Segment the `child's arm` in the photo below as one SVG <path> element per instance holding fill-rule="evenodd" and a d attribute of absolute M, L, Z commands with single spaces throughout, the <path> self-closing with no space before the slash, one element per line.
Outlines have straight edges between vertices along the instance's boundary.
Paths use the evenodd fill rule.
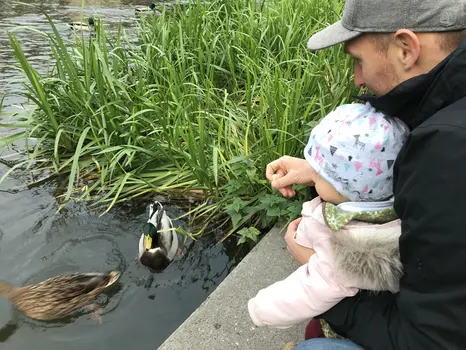
<path fill-rule="evenodd" d="M 325 257 L 320 257 L 318 252 L 310 257 L 309 263 L 301 266 L 287 278 L 259 291 L 257 295 L 248 301 L 248 308 L 250 316 L 254 323 L 258 326 L 269 326 L 277 328 L 287 328 L 321 314 L 335 305 L 345 297 L 353 296 L 359 291 L 355 288 L 345 288 L 333 280 L 332 269 Z"/>
<path fill-rule="evenodd" d="M 278 328 L 286 328 L 321 314 L 329 309 L 345 297 L 357 294 L 357 288 L 345 288 L 334 277 L 335 272 L 330 241 L 334 234 L 321 220 L 317 220 L 312 214 L 314 210 L 322 210 L 318 207 L 314 207 L 316 203 L 307 202 L 303 205 L 302 218 L 294 221 L 289 225 L 285 238 L 288 248 L 297 261 L 305 263 L 287 278 L 259 291 L 258 295 L 249 301 L 248 306 L 250 316 L 256 325 L 261 326 L 267 325 Z"/>
<path fill-rule="evenodd" d="M 310 258 L 315 252 L 309 245 L 309 247 L 298 244 L 295 239 L 298 229 L 302 231 L 308 219 L 305 218 L 298 218 L 290 223 L 285 234 L 285 239 L 288 250 L 293 257 L 298 263 L 302 265 L 308 263 Z"/>
<path fill-rule="evenodd" d="M 287 248 L 290 253 L 297 262 L 301 265 L 306 264 L 308 263 L 311 256 L 315 253 L 314 249 L 304 247 L 296 243 L 296 242 L 293 237 L 290 239 L 284 238 L 287 239 Z"/>
<path fill-rule="evenodd" d="M 357 288 L 345 288 L 334 279 L 334 269 L 332 251 L 330 243 L 333 233 L 329 228 L 321 224 L 311 217 L 308 211 L 302 210 L 303 218 L 293 221 L 289 226 L 285 237 L 288 248 L 297 261 L 305 263 L 284 280 L 277 282 L 266 288 L 259 291 L 255 298 L 251 299 L 248 303 L 249 315 L 257 326 L 270 326 L 278 328 L 286 328 L 321 314 L 329 309 L 345 297 L 357 294 Z"/>

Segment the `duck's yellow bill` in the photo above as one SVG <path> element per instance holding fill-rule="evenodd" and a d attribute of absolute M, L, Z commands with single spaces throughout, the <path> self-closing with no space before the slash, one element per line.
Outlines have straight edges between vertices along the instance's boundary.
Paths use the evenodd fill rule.
<path fill-rule="evenodd" d="M 152 239 L 147 233 L 144 237 L 144 246 L 145 250 L 147 250 L 151 249 L 152 243 Z"/>

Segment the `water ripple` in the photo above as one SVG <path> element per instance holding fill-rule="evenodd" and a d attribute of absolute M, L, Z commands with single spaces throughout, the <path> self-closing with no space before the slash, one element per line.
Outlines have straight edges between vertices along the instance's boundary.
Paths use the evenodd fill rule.
<path fill-rule="evenodd" d="M 25 171 L 7 179 L 0 187 L 0 278 L 16 285 L 35 283 L 61 273 L 79 271 L 83 272 L 117 269 L 123 271 L 119 281 L 96 299 L 103 308 L 103 324 L 99 325 L 85 313 L 77 312 L 67 319 L 56 322 L 36 322 L 15 311 L 8 302 L 0 298 L 0 341 L 4 349 L 19 350 L 32 348 L 36 350 L 97 348 L 121 350 L 137 346 L 140 350 L 157 348 L 181 322 L 193 312 L 228 274 L 244 254 L 238 254 L 235 240 L 217 244 L 215 238 L 207 237 L 194 242 L 188 240 L 184 257 L 175 259 L 162 273 L 152 274 L 135 259 L 142 224 L 147 221 L 147 206 L 143 203 L 126 204 L 101 217 L 83 205 L 71 204 L 58 213 L 54 195 L 55 185 L 47 183 L 32 189 L 24 189 L 27 182 L 31 180 L 31 174 Z M 149 0 L 86 0 L 87 7 L 82 11 L 80 7 L 81 0 L 0 0 L 0 98 L 5 93 L 21 89 L 22 73 L 12 67 L 17 65 L 9 41 L 8 32 L 14 32 L 25 53 L 35 68 L 44 73 L 49 65 L 49 46 L 42 36 L 31 31 L 29 27 L 49 33 L 50 29 L 41 8 L 49 14 L 66 41 L 73 38 L 67 23 L 91 16 L 101 17 L 105 25 L 112 29 L 119 21 L 129 28 L 135 24 L 134 5 L 145 5 Z M 20 111 L 26 99 L 9 94 L 4 101 L 4 111 Z M 183 209 L 167 205 L 167 213 L 173 218 L 185 213 Z M 22 151 L 19 144 L 1 153 L 2 157 Z M 0 177 L 7 168 L 0 165 Z M 185 230 L 189 230 L 185 223 L 177 222 Z M 8 132 L 0 129 L 0 138 Z"/>

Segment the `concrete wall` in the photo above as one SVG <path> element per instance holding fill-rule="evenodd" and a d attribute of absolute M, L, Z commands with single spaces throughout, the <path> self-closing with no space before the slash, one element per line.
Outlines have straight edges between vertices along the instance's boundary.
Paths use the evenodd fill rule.
<path fill-rule="evenodd" d="M 250 319 L 247 308 L 247 301 L 261 289 L 287 276 L 299 266 L 293 261 L 286 248 L 282 233 L 273 228 L 254 248 L 227 277 L 198 309 L 165 341 L 159 349 L 168 350 L 194 349 L 198 350 L 237 349 L 282 349 L 285 344 L 290 341 L 303 339 L 304 335 L 305 323 L 285 330 L 262 327 L 256 327 Z"/>

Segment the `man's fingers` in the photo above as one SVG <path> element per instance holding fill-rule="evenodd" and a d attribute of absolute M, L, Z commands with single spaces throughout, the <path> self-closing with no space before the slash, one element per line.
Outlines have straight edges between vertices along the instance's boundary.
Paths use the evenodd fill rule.
<path fill-rule="evenodd" d="M 274 161 L 269 163 L 266 168 L 266 176 L 267 180 L 271 183 L 271 187 L 277 190 L 285 197 L 294 197 L 296 193 L 291 186 L 295 183 L 296 179 L 295 180 L 296 175 L 292 172 L 291 173 L 287 172 L 286 166 L 289 157 L 285 156 Z"/>
<path fill-rule="evenodd" d="M 278 189 L 287 187 L 288 186 L 292 187 L 290 186 L 294 183 L 289 173 L 277 179 L 276 179 L 271 182 L 272 188 Z"/>
<path fill-rule="evenodd" d="M 283 170 L 279 169 L 276 173 L 272 175 L 272 182 L 284 176 L 285 176 L 285 172 Z"/>
<path fill-rule="evenodd" d="M 278 159 L 268 164 L 266 168 L 266 177 L 269 182 L 272 182 L 272 178 L 275 173 L 280 169 L 280 159 Z"/>
<path fill-rule="evenodd" d="M 278 191 L 283 195 L 281 196 L 288 197 L 288 193 L 287 189 L 278 189 Z"/>
<path fill-rule="evenodd" d="M 287 186 L 283 188 L 279 188 L 277 189 L 282 195 L 282 196 L 291 198 L 292 197 L 296 194 L 296 191 L 291 188 L 291 186 Z"/>
<path fill-rule="evenodd" d="M 287 197 L 292 198 L 290 197 L 294 197 L 296 193 L 295 190 L 292 189 L 290 185 L 288 188 L 287 186 Z"/>
<path fill-rule="evenodd" d="M 285 175 L 289 156 L 283 156 L 271 162 L 266 166 L 266 177 L 271 183 L 272 179 L 272 176 L 276 173 L 281 172 L 281 176 Z"/>
<path fill-rule="evenodd" d="M 281 189 L 280 191 L 284 197 L 290 198 L 293 197 L 293 192 L 288 188 L 283 188 L 285 189 Z"/>

